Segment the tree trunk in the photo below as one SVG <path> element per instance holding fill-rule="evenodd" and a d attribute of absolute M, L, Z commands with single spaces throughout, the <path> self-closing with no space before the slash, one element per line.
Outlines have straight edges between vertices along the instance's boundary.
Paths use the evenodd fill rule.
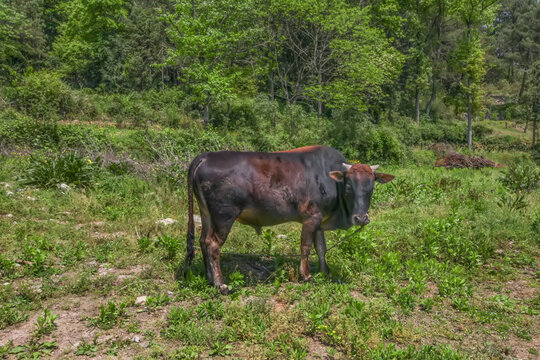
<path fill-rule="evenodd" d="M 269 74 L 269 87 L 270 99 L 273 101 L 275 98 L 275 88 L 274 79 L 274 75 L 273 71 L 270 71 Z"/>
<path fill-rule="evenodd" d="M 471 80 L 469 77 L 468 82 L 468 89 L 469 91 L 467 99 L 468 99 L 467 116 L 467 126 L 468 124 L 467 133 L 467 141 L 469 150 L 472 150 L 472 103 L 471 84 Z"/>
<path fill-rule="evenodd" d="M 432 84 L 431 95 L 428 103 L 426 107 L 426 116 L 430 117 L 430 112 L 434 102 L 436 98 L 436 81 L 435 74 L 433 74 L 432 77 Z"/>
<path fill-rule="evenodd" d="M 524 70 L 522 81 L 518 97 L 518 101 L 517 101 L 519 104 L 522 97 L 526 84 L 526 79 L 527 71 Z"/>
<path fill-rule="evenodd" d="M 204 105 L 203 118 L 204 122 L 204 126 L 205 128 L 209 125 L 210 115 L 210 102 L 208 102 Z"/>
<path fill-rule="evenodd" d="M 472 82 L 470 76 L 467 76 L 468 80 L 468 89 L 467 104 L 467 121 L 468 125 L 467 132 L 467 141 L 469 150 L 472 150 L 472 91 L 471 86 Z M 467 33 L 468 41 L 470 44 L 471 40 L 471 35 L 470 24 L 467 24 Z"/>
<path fill-rule="evenodd" d="M 416 111 L 415 116 L 416 124 L 419 125 L 420 125 L 420 100 L 419 102 L 420 93 L 418 87 L 419 86 L 416 86 L 415 93 L 415 101 Z"/>
<path fill-rule="evenodd" d="M 536 145 L 536 140 L 537 126 L 538 114 L 535 110 L 536 106 L 534 106 L 538 103 L 538 99 L 537 98 L 535 102 L 533 102 L 532 116 L 533 114 L 533 123 L 532 134 L 533 132 L 532 141 L 532 148 L 534 149 Z"/>

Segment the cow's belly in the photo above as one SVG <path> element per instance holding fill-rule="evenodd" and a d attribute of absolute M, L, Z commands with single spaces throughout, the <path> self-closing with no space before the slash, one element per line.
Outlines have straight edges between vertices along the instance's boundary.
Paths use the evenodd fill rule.
<path fill-rule="evenodd" d="M 284 211 L 282 210 L 280 211 L 268 209 L 252 208 L 245 208 L 240 214 L 237 218 L 237 221 L 242 224 L 258 227 L 275 225 L 288 222 L 296 221 L 300 221 L 297 211 L 292 209 Z"/>

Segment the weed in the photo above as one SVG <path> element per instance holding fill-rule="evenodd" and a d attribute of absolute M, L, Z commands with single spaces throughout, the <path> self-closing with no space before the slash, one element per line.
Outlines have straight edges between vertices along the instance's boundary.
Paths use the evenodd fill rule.
<path fill-rule="evenodd" d="M 168 295 L 164 293 L 161 293 L 156 296 L 148 296 L 146 301 L 146 305 L 151 308 L 158 308 L 169 303 L 170 299 Z"/>
<path fill-rule="evenodd" d="M 234 271 L 236 272 L 230 274 L 229 277 L 229 285 L 230 290 L 235 290 L 239 289 L 244 286 L 244 275 L 239 272 L 240 271 Z"/>
<path fill-rule="evenodd" d="M 49 334 L 56 328 L 55 321 L 58 317 L 56 314 L 51 313 L 49 309 L 44 309 L 43 315 L 38 316 L 37 320 L 34 324 L 36 328 L 36 334 L 38 337 L 44 334 Z"/>
<path fill-rule="evenodd" d="M 439 346 L 425 345 L 420 348 L 416 348 L 410 345 L 402 349 L 397 349 L 394 344 L 390 344 L 385 348 L 378 349 L 372 352 L 372 359 L 377 360 L 421 360 L 425 359 L 436 360 L 459 360 L 465 358 L 451 348 L 447 346 Z"/>
<path fill-rule="evenodd" d="M 86 341 L 82 341 L 78 346 L 75 355 L 79 356 L 83 356 L 94 357 L 98 349 L 98 346 L 94 343 L 87 343 Z"/>
<path fill-rule="evenodd" d="M 32 156 L 23 178 L 21 178 L 21 182 L 26 185 L 31 185 L 43 188 L 48 188 L 55 187 L 63 183 L 83 187 L 87 187 L 93 184 L 98 174 L 98 170 L 101 162 L 99 158 L 93 161 L 80 155 L 76 152 L 69 152 L 65 153 L 50 156 L 46 156 L 43 158 L 33 155 Z"/>
<path fill-rule="evenodd" d="M 106 306 L 102 304 L 100 307 L 100 312 L 98 316 L 94 318 L 90 319 L 90 323 L 95 326 L 97 326 L 102 329 L 110 329 L 115 326 L 118 321 L 120 317 L 124 316 L 126 304 L 124 303 L 117 305 L 113 302 L 109 302 Z"/>
<path fill-rule="evenodd" d="M 509 166 L 504 170 L 502 175 L 499 180 L 507 189 L 515 193 L 522 192 L 530 192 L 540 187 L 540 169 L 531 165 L 520 164 L 518 165 L 513 165 Z"/>
<path fill-rule="evenodd" d="M 163 235 L 158 238 L 157 245 L 160 246 L 164 248 L 166 252 L 166 257 L 168 260 L 172 260 L 176 258 L 176 255 L 180 246 L 180 243 L 178 238 L 169 236 L 167 235 Z"/>
<path fill-rule="evenodd" d="M 154 241 L 150 238 L 146 236 L 144 237 L 138 237 L 137 240 L 138 248 L 141 253 L 146 253 L 151 252 L 151 246 L 153 245 Z"/>
<path fill-rule="evenodd" d="M 233 345 L 223 343 L 219 341 L 216 341 L 212 346 L 210 353 L 211 356 L 228 356 L 232 354 Z"/>
<path fill-rule="evenodd" d="M 528 206 L 525 194 L 521 192 L 516 193 L 509 195 L 505 193 L 502 194 L 497 204 L 500 208 L 507 209 L 510 211 L 518 211 Z"/>
<path fill-rule="evenodd" d="M 195 310 L 199 319 L 221 319 L 224 313 L 223 306 L 222 302 L 213 300 L 208 300 L 197 306 Z"/>

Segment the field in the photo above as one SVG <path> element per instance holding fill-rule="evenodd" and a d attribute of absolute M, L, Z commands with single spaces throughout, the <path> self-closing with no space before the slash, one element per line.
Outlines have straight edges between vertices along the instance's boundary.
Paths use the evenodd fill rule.
<path fill-rule="evenodd" d="M 159 163 L 140 163 L 66 153 L 40 157 L 19 149 L 4 153 L 0 158 L 0 358 L 89 358 L 186 359 L 206 358 L 293 359 L 536 359 L 540 350 L 540 289 L 539 285 L 540 195 L 533 181 L 538 169 L 525 153 L 483 153 L 492 159 L 515 168 L 473 170 L 432 168 L 436 156 L 429 150 L 414 149 L 416 164 L 382 165 L 380 169 L 397 176 L 391 184 L 377 184 L 371 210 L 371 224 L 327 253 L 332 276 L 320 275 L 314 250 L 310 267 L 315 279 L 312 283 L 299 283 L 298 258 L 286 255 L 299 253 L 300 224 L 287 224 L 265 229 L 260 237 L 252 229 L 236 223 L 223 250 L 222 265 L 233 293 L 225 297 L 205 282 L 201 254 L 197 251 L 192 275 L 176 281 L 174 275 L 184 258 L 187 215 L 186 189 L 183 167 L 171 175 Z M 329 247 L 354 229 L 326 233 Z M 108 137 L 121 137 L 131 130 L 110 130 Z M 70 186 L 58 186 L 67 178 L 72 180 Z"/>

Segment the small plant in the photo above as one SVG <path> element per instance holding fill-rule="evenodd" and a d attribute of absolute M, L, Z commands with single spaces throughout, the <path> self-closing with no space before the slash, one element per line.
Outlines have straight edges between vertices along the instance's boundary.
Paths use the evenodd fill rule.
<path fill-rule="evenodd" d="M 425 298 L 425 299 L 421 301 L 420 306 L 422 310 L 427 312 L 431 312 L 433 308 L 435 302 L 433 298 Z"/>
<path fill-rule="evenodd" d="M 148 296 L 146 301 L 146 305 L 149 307 L 153 308 L 157 308 L 169 303 L 171 299 L 166 295 L 168 294 L 161 293 L 156 296 Z"/>
<path fill-rule="evenodd" d="M 503 193 L 497 204 L 500 208 L 505 208 L 511 211 L 518 211 L 528 206 L 528 204 L 525 198 L 525 193 L 520 192 L 509 195 Z"/>
<path fill-rule="evenodd" d="M 151 252 L 151 247 L 153 243 L 153 240 L 150 238 L 146 236 L 144 237 L 138 237 L 137 240 L 138 247 L 140 252 L 142 253 L 146 253 Z"/>
<path fill-rule="evenodd" d="M 123 303 L 117 305 L 113 302 L 109 302 L 106 306 L 102 304 L 100 307 L 100 314 L 96 317 L 91 319 L 90 322 L 91 324 L 99 327 L 106 330 L 112 328 L 117 322 L 119 318 L 125 314 L 125 309 L 126 305 Z"/>
<path fill-rule="evenodd" d="M 96 344 L 88 343 L 84 341 L 79 344 L 75 353 L 75 355 L 80 356 L 87 356 L 91 357 L 95 356 L 94 354 L 98 349 L 97 345 Z"/>
<path fill-rule="evenodd" d="M 262 233 L 262 236 L 265 247 L 265 251 L 269 254 L 272 254 L 274 251 L 276 234 L 270 229 L 264 229 Z"/>
<path fill-rule="evenodd" d="M 15 262 L 12 260 L 6 257 L 2 254 L 0 254 L 0 274 L 6 277 L 8 277 L 14 274 L 15 270 Z"/>
<path fill-rule="evenodd" d="M 178 238 L 173 237 L 166 235 L 164 235 L 160 237 L 159 236 L 157 244 L 165 249 L 167 254 L 166 257 L 167 259 L 172 260 L 175 258 L 180 245 Z"/>
<path fill-rule="evenodd" d="M 212 350 L 210 351 L 210 355 L 213 356 L 228 356 L 232 354 L 231 350 L 233 349 L 233 345 L 223 343 L 219 341 L 216 341 L 212 346 Z"/>
<path fill-rule="evenodd" d="M 42 273 L 46 269 L 47 256 L 47 252 L 31 244 L 27 245 L 24 245 L 24 256 L 25 260 L 29 262 L 31 270 L 33 274 L 38 275 Z"/>
<path fill-rule="evenodd" d="M 168 320 L 171 325 L 177 325 L 186 323 L 192 319 L 193 315 L 193 314 L 192 310 L 183 308 L 184 307 L 179 306 L 174 308 L 170 311 L 168 316 Z"/>
<path fill-rule="evenodd" d="M 34 324 L 36 328 L 36 334 L 38 337 L 44 334 L 49 334 L 56 328 L 55 321 L 58 317 L 55 313 L 54 315 L 49 309 L 44 309 L 43 315 L 39 316 Z"/>
<path fill-rule="evenodd" d="M 235 271 L 235 272 L 229 275 L 229 285 L 228 285 L 230 290 L 235 290 L 239 289 L 244 286 L 245 282 L 244 281 L 244 275 L 239 272 L 240 271 Z"/>
<path fill-rule="evenodd" d="M 514 165 L 508 167 L 503 173 L 499 180 L 507 189 L 515 193 L 523 191 L 524 192 L 530 192 L 540 187 L 540 169 L 532 165 L 521 164 L 516 166 Z"/>
<path fill-rule="evenodd" d="M 197 306 L 196 310 L 197 314 L 200 319 L 221 319 L 224 314 L 223 303 L 212 300 L 208 300 Z"/>

